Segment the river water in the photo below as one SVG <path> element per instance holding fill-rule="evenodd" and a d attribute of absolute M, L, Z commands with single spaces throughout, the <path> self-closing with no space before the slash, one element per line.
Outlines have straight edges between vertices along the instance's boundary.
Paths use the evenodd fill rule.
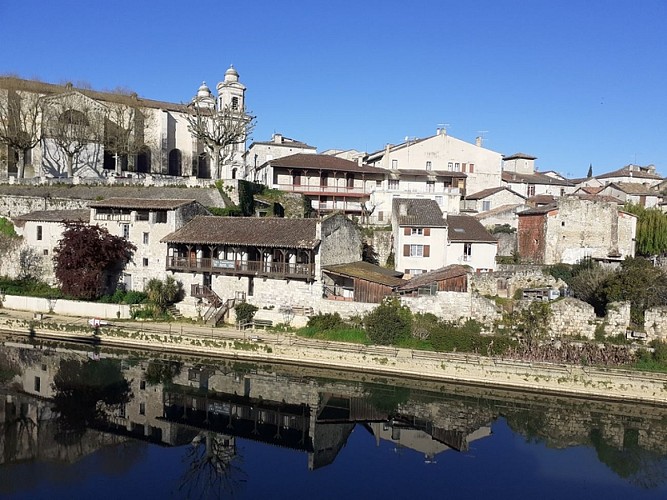
<path fill-rule="evenodd" d="M 313 498 L 317 499 L 528 498 L 667 499 L 667 407 L 578 399 L 450 384 L 279 365 L 253 364 L 232 360 L 173 356 L 152 352 L 128 351 L 73 344 L 43 342 L 9 336 L 0 338 L 0 497 L 9 499 L 64 498 Z"/>

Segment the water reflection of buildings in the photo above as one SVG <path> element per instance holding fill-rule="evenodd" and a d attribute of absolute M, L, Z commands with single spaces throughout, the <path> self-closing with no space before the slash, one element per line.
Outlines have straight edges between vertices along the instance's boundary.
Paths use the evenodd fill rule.
<path fill-rule="evenodd" d="M 85 363 L 97 363 L 85 353 L 62 350 L 10 348 L 5 347 L 0 358 L 0 374 L 3 362 L 18 371 L 14 377 L 0 386 L 0 464 L 43 458 L 70 462 L 103 447 L 125 442 L 130 438 L 168 446 L 199 445 L 215 458 L 212 462 L 221 469 L 233 459 L 239 438 L 305 452 L 308 457 L 308 467 L 312 470 L 332 464 L 357 425 L 372 433 L 378 444 L 384 441 L 393 443 L 397 450 L 410 449 L 423 454 L 427 462 L 435 461 L 439 453 L 449 450 L 466 452 L 471 442 L 491 435 L 490 424 L 500 416 L 504 416 L 514 430 L 528 437 L 541 439 L 551 446 L 598 445 L 595 439 L 602 439 L 605 446 L 623 448 L 630 436 L 644 449 L 667 455 L 667 411 L 661 408 L 620 405 L 450 386 L 451 394 L 440 384 L 430 387 L 423 382 L 413 388 L 375 385 L 359 380 L 338 380 L 310 371 L 311 377 L 287 367 L 237 365 L 230 361 L 178 365 L 178 369 L 156 371 L 170 375 L 157 380 L 152 376 L 161 362 L 117 358 L 123 378 L 128 381 L 132 397 L 127 403 L 107 411 L 105 420 L 86 430 L 77 442 L 59 442 L 57 415 L 53 412 L 54 382 L 62 359 L 77 359 Z"/>

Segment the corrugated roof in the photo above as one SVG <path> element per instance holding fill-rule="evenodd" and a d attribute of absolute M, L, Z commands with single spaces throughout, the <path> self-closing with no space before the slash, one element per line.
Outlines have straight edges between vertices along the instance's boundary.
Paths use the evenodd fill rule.
<path fill-rule="evenodd" d="M 296 168 L 306 170 L 326 170 L 356 173 L 386 174 L 387 170 L 367 165 L 359 165 L 355 162 L 328 155 L 299 153 L 292 155 L 283 157 L 273 160 L 268 161 L 273 167 L 277 166 L 285 168 Z"/>
<path fill-rule="evenodd" d="M 475 242 L 498 242 L 484 227 L 480 222 L 473 217 L 465 215 L 447 215 L 448 231 L 448 237 L 450 241 Z"/>
<path fill-rule="evenodd" d="M 428 199 L 400 198 L 393 198 L 392 209 L 397 218 L 399 226 L 447 227 L 447 223 L 439 206 L 434 200 Z"/>
<path fill-rule="evenodd" d="M 156 210 L 173 210 L 178 208 L 195 202 L 195 199 L 150 199 L 128 198 L 110 198 L 105 200 L 92 202 L 88 206 L 98 208 L 122 208 L 133 209 Z"/>
<path fill-rule="evenodd" d="M 332 273 L 360 279 L 392 287 L 399 286 L 407 282 L 402 277 L 403 273 L 392 270 L 368 263 L 368 262 L 359 261 L 359 262 L 341 264 L 326 266 L 322 269 Z"/>
<path fill-rule="evenodd" d="M 296 219 L 274 218 L 237 217 L 198 216 L 176 231 L 164 237 L 161 241 L 169 243 L 194 244 L 219 244 L 248 246 L 293 248 L 312 249 L 316 248 L 320 240 L 316 238 L 317 219 Z"/>
<path fill-rule="evenodd" d="M 399 291 L 406 291 L 429 285 L 443 280 L 466 275 L 473 270 L 472 268 L 464 265 L 455 264 L 414 276 L 403 285 L 398 288 Z"/>

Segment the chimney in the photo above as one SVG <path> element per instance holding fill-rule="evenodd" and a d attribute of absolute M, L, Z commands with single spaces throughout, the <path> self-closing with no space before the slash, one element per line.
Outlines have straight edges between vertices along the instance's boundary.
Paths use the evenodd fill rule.
<path fill-rule="evenodd" d="M 481 147 L 482 147 L 482 138 L 481 136 L 477 136 L 475 140 L 475 142 L 476 146 Z"/>
<path fill-rule="evenodd" d="M 441 130 L 442 129 L 438 128 L 436 130 L 436 135 L 440 135 L 441 134 Z"/>
<path fill-rule="evenodd" d="M 283 142 L 283 138 L 282 134 L 274 133 L 271 141 L 277 144 L 282 144 Z"/>

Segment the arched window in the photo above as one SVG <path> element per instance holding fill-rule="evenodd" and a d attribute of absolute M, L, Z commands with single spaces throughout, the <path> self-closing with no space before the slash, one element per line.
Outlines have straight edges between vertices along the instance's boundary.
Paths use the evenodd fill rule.
<path fill-rule="evenodd" d="M 144 145 L 141 149 L 137 156 L 136 171 L 140 173 L 149 173 L 151 170 L 151 152 L 149 147 Z"/>
<path fill-rule="evenodd" d="M 83 113 L 79 111 L 72 109 L 68 109 L 61 114 L 58 118 L 59 123 L 63 125 L 74 126 L 78 126 L 85 127 L 89 125 L 88 117 Z"/>
<path fill-rule="evenodd" d="M 182 155 L 180 149 L 173 149 L 169 152 L 168 163 L 168 174 L 174 176 L 182 176 Z"/>
<path fill-rule="evenodd" d="M 236 179 L 237 172 L 237 168 L 233 168 L 232 171 L 232 179 Z"/>
<path fill-rule="evenodd" d="M 197 173 L 197 177 L 200 178 L 211 179 L 209 156 L 205 152 L 200 154 L 198 158 Z"/>

